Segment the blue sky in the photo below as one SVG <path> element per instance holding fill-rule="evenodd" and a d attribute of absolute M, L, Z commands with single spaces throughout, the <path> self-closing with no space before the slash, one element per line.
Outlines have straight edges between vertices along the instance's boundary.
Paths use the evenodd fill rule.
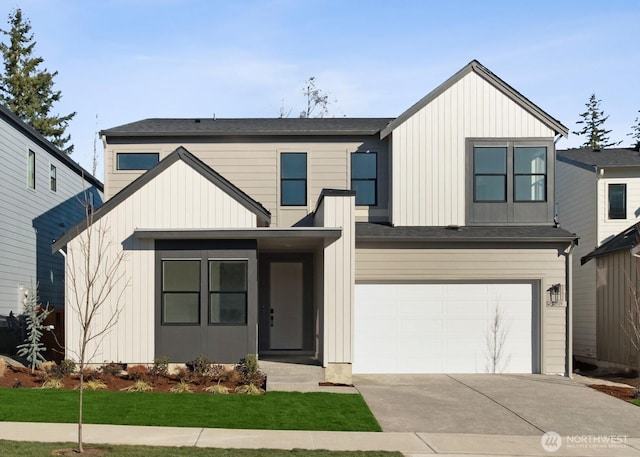
<path fill-rule="evenodd" d="M 612 138 L 630 146 L 628 134 L 640 108 L 640 1 L 457 1 L 273 0 L 269 1 L 165 0 L 7 0 L 0 12 L 1 28 L 6 28 L 6 18 L 12 8 L 20 7 L 31 22 L 37 44 L 35 54 L 44 57 L 46 68 L 60 72 L 54 82 L 63 95 L 55 110 L 62 114 L 78 111 L 69 128 L 75 148 L 72 158 L 90 170 L 96 128 L 103 129 L 150 117 L 278 117 L 282 106 L 294 116 L 303 109 L 302 85 L 309 76 L 317 76 L 318 86 L 338 100 L 330 106 L 330 115 L 357 117 L 395 117 L 475 58 L 573 131 L 590 93 L 595 91 L 608 118 Z M 557 143 L 559 148 L 578 146 L 581 142 L 575 134 Z M 101 163 L 96 176 L 103 176 Z"/>

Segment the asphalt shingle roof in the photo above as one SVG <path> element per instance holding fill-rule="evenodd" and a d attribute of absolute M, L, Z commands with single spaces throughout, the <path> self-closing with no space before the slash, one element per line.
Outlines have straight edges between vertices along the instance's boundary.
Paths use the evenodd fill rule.
<path fill-rule="evenodd" d="M 378 134 L 393 118 L 258 118 L 224 119 L 202 118 L 176 119 L 150 118 L 101 131 L 101 135 L 112 136 L 143 136 L 147 134 L 155 136 L 222 136 L 245 135 L 259 136 L 272 135 L 349 135 Z"/>
<path fill-rule="evenodd" d="M 566 162 L 579 164 L 593 168 L 598 167 L 602 168 L 611 167 L 625 167 L 640 166 L 640 152 L 632 148 L 610 148 L 598 151 L 594 151 L 590 149 L 579 149 L 557 150 L 557 156 L 558 160 Z"/>
<path fill-rule="evenodd" d="M 576 235 L 563 229 L 550 226 L 453 226 L 446 227 L 440 226 L 414 226 L 394 227 L 383 224 L 361 222 L 356 224 L 356 239 L 360 241 L 370 240 L 375 241 L 460 241 L 464 242 L 479 241 L 518 242 L 569 242 L 577 238 Z"/>
<path fill-rule="evenodd" d="M 640 240 L 640 232 L 637 224 L 634 224 L 583 257 L 581 259 L 581 263 L 583 265 L 591 259 L 609 253 L 632 248 L 638 244 Z"/>

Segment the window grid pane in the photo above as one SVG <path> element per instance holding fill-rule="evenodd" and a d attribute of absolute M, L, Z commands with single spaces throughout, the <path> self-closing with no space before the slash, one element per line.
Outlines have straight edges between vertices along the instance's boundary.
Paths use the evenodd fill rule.
<path fill-rule="evenodd" d="M 546 175 L 515 175 L 515 201 L 538 201 L 542 202 L 546 201 Z"/>
<path fill-rule="evenodd" d="M 199 312 L 200 306 L 200 294 L 191 292 L 187 293 L 179 293 L 169 292 L 163 294 L 163 324 L 199 324 L 200 320 Z"/>
<path fill-rule="evenodd" d="M 626 184 L 608 184 L 608 191 L 609 209 L 608 213 L 609 219 L 626 219 Z"/>
<path fill-rule="evenodd" d="M 209 324 L 246 324 L 246 310 L 247 296 L 246 292 L 210 292 Z"/>
<path fill-rule="evenodd" d="M 356 192 L 355 201 L 355 205 L 367 205 L 371 206 L 376 205 L 377 196 L 376 187 L 376 180 L 352 180 L 352 184 L 351 188 Z"/>
<path fill-rule="evenodd" d="M 159 153 L 117 153 L 117 170 L 148 170 L 158 163 L 159 159 Z"/>

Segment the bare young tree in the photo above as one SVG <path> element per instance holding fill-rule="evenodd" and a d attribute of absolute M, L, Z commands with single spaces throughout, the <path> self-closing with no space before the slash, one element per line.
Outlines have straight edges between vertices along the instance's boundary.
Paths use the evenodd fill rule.
<path fill-rule="evenodd" d="M 125 260 L 125 252 L 117 248 L 116 243 L 109 237 L 109 229 L 102 218 L 94 222 L 94 210 L 89 193 L 85 190 L 82 204 L 85 211 L 86 229 L 67 245 L 67 292 L 70 296 L 66 299 L 79 330 L 77 350 L 70 350 L 77 358 L 79 363 L 78 444 L 78 452 L 84 453 L 82 432 L 84 373 L 87 363 L 91 362 L 104 337 L 116 324 L 122 309 L 122 298 L 128 284 L 123 273 L 122 265 Z"/>
<path fill-rule="evenodd" d="M 508 329 L 505 325 L 504 318 L 504 313 L 499 303 L 496 303 L 491 321 L 490 321 L 487 335 L 488 371 L 491 373 L 496 373 L 500 372 L 500 367 L 503 362 L 505 345 L 508 334 Z"/>
<path fill-rule="evenodd" d="M 303 89 L 303 94 L 306 99 L 306 110 L 302 111 L 300 117 L 303 118 L 317 117 L 322 118 L 329 114 L 328 105 L 332 103 L 329 99 L 329 94 L 316 86 L 316 77 L 311 75 L 305 82 Z M 337 100 L 333 100 L 334 103 Z"/>

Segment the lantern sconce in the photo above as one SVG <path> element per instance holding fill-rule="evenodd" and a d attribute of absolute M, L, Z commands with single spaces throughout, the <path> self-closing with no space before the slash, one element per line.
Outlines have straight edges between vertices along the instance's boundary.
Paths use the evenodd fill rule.
<path fill-rule="evenodd" d="M 547 289 L 547 306 L 564 306 L 564 299 L 563 288 L 562 284 L 557 284 L 553 285 Z"/>

